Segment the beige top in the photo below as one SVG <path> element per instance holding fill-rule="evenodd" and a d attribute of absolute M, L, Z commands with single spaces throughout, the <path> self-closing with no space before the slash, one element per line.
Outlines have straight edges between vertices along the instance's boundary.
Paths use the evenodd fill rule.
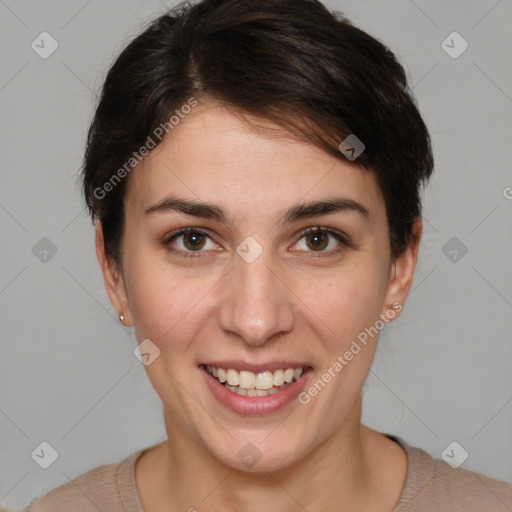
<path fill-rule="evenodd" d="M 394 512 L 458 512 L 512 512 L 512 484 L 501 481 L 461 468 L 454 469 L 441 459 L 434 458 L 422 449 L 410 446 L 400 438 L 385 434 L 403 447 L 407 454 L 408 466 L 404 488 Z M 135 481 L 135 461 L 147 448 L 133 453 L 120 462 L 99 466 L 78 476 L 70 482 L 60 485 L 33 502 L 21 512 L 107 512 L 143 512 Z"/>

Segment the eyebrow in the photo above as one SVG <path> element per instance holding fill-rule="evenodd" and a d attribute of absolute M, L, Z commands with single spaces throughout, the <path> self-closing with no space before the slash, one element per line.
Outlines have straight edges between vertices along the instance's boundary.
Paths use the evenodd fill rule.
<path fill-rule="evenodd" d="M 368 221 L 370 217 L 368 209 L 360 203 L 352 199 L 340 197 L 334 197 L 318 201 L 314 201 L 293 206 L 283 216 L 281 223 L 291 223 L 298 220 L 339 212 L 356 213 Z M 231 225 L 233 221 L 229 219 L 225 211 L 220 207 L 211 203 L 188 200 L 181 198 L 170 196 L 155 204 L 147 208 L 144 212 L 144 216 L 155 213 L 165 213 L 173 211 L 181 212 L 185 214 L 197 217 L 216 220 L 227 225 Z"/>

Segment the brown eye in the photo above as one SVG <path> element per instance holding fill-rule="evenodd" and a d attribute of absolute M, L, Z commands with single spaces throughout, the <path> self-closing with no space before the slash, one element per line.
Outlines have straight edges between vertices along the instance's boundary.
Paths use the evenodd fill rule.
<path fill-rule="evenodd" d="M 309 247 L 315 250 L 322 250 L 326 248 L 329 242 L 329 236 L 325 232 L 319 231 L 314 231 L 316 232 L 309 233 L 306 237 L 307 242 Z"/>
<path fill-rule="evenodd" d="M 208 249 L 215 249 L 216 244 L 213 241 L 208 233 L 193 227 L 185 227 L 170 235 L 167 239 L 163 241 L 163 245 L 171 252 L 179 256 L 193 257 L 198 256 L 207 256 L 209 253 Z"/>
<path fill-rule="evenodd" d="M 306 229 L 296 244 L 299 252 L 312 253 L 319 253 L 318 256 L 332 256 L 342 251 L 351 247 L 350 238 L 341 232 L 335 231 L 332 229 L 324 228 L 319 226 Z"/>
<path fill-rule="evenodd" d="M 183 234 L 183 242 L 185 247 L 190 250 L 197 250 L 203 248 L 205 241 L 205 237 L 202 233 L 196 232 L 191 232 Z"/>

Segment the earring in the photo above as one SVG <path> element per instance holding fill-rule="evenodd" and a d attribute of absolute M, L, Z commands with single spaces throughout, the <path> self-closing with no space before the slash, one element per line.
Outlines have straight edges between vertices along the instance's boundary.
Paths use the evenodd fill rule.
<path fill-rule="evenodd" d="M 124 324 L 124 316 L 122 312 L 119 316 L 119 320 L 121 324 Z"/>

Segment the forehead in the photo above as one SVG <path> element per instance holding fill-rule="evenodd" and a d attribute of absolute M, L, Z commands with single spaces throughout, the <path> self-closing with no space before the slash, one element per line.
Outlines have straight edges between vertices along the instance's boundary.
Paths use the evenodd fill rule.
<path fill-rule="evenodd" d="M 209 107 L 199 106 L 177 124 L 155 149 L 150 152 L 132 173 L 124 207 L 141 216 L 146 208 L 170 194 L 197 200 L 226 205 L 239 216 L 256 214 L 260 216 L 267 211 L 283 211 L 288 204 L 295 204 L 300 200 L 311 201 L 335 195 L 350 198 L 364 204 L 373 217 L 383 213 L 384 203 L 373 173 L 354 164 L 333 157 L 317 147 L 297 140 L 279 127 L 270 123 L 260 129 L 246 123 L 233 110 L 220 106 Z"/>

